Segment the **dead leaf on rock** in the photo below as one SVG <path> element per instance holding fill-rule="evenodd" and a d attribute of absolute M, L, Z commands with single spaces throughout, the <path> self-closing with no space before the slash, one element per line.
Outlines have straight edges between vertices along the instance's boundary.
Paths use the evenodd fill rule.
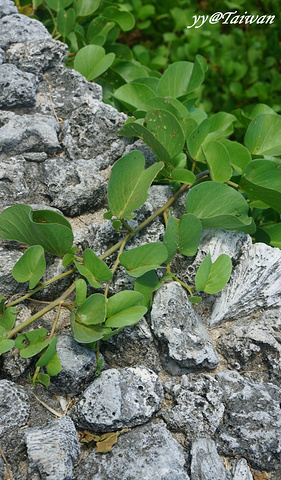
<path fill-rule="evenodd" d="M 96 453 L 106 453 L 112 450 L 113 445 L 117 442 L 118 435 L 125 433 L 130 429 L 124 429 L 115 432 L 110 432 L 103 434 L 100 436 L 89 432 L 85 430 L 84 432 L 79 431 L 79 437 L 81 442 L 87 443 L 90 448 L 93 447 L 93 443 L 96 443 Z"/>
<path fill-rule="evenodd" d="M 269 478 L 266 472 L 264 471 L 261 473 L 253 473 L 253 476 L 254 480 L 268 480 Z"/>

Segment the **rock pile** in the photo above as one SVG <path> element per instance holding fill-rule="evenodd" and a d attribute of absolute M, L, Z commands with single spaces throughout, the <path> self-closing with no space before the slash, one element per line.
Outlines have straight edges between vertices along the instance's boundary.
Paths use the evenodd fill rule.
<path fill-rule="evenodd" d="M 172 281 L 157 292 L 151 313 L 134 327 L 128 327 L 103 345 L 104 369 L 100 377 L 95 376 L 96 359 L 93 351 L 75 341 L 70 333 L 68 319 L 62 325 L 57 347 L 63 371 L 52 380 L 48 391 L 39 385 L 32 388 L 27 379 L 34 366 L 33 359 L 25 361 L 14 350 L 1 356 L 0 404 L 0 479 L 31 480 L 250 480 L 263 479 L 280 480 L 281 476 L 281 387 L 280 309 L 281 301 L 281 251 L 261 244 L 253 245 L 249 236 L 235 232 L 209 230 L 204 232 L 197 254 L 192 260 L 179 256 L 174 260 L 180 279 L 192 282 L 198 265 L 210 250 L 213 260 L 221 253 L 230 254 L 234 267 L 230 282 L 221 293 L 206 298 L 197 309 L 189 304 L 184 289 Z M 110 242 L 120 239 L 109 223 L 100 219 L 99 210 L 105 205 L 107 184 L 110 168 L 117 159 L 133 148 L 140 148 L 151 163 L 151 153 L 139 141 L 133 145 L 116 133 L 127 117 L 102 101 L 101 87 L 87 81 L 75 71 L 66 69 L 62 63 L 67 53 L 66 45 L 54 40 L 42 24 L 18 13 L 12 0 L 0 0 L 0 212 L 8 205 L 21 203 L 58 209 L 72 219 L 76 244 L 101 254 Z M 21 289 L 10 275 L 12 267 L 22 254 L 14 242 L 0 241 L 0 272 L 1 294 L 11 296 Z M 132 222 L 140 222 L 168 199 L 172 192 L 166 185 L 150 188 L 150 197 Z M 100 453 L 93 448 L 91 439 L 109 432 L 118 432 L 117 442 L 109 453 Z M 160 220 L 155 220 L 150 229 L 137 235 L 133 245 L 162 240 L 164 229 Z M 110 293 L 132 287 L 131 277 L 118 274 Z M 48 258 L 48 274 L 60 272 L 57 262 Z M 19 315 L 24 318 L 30 314 L 30 303 L 22 306 Z M 57 292 L 50 288 L 44 294 L 50 301 Z M 46 315 L 39 323 L 49 329 Z M 175 207 L 179 212 L 183 205 L 179 202 Z"/>

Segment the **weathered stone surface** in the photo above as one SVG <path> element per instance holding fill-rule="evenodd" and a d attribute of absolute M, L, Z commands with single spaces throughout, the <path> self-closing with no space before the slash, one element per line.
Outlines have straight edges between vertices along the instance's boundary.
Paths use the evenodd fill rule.
<path fill-rule="evenodd" d="M 3 49 L 1 47 L 0 50 L 0 65 L 4 63 L 5 59 L 5 53 Z"/>
<path fill-rule="evenodd" d="M 189 480 L 188 476 L 185 469 L 185 457 L 184 452 L 180 444 L 175 441 L 172 436 L 163 423 L 150 424 L 138 427 L 120 436 L 113 450 L 105 455 L 92 451 L 84 461 L 80 463 L 76 470 L 75 480 L 104 480 L 108 479 L 121 480 Z"/>
<path fill-rule="evenodd" d="M 51 36 L 43 24 L 36 20 L 28 17 L 24 15 L 16 14 L 10 14 L 12 15 L 7 15 L 0 19 L 0 25 L 1 36 L 0 41 L 0 47 L 6 50 L 11 44 L 18 43 L 22 43 L 27 42 L 31 40 L 34 42 L 40 42 L 47 37 L 47 38 L 51 38 Z"/>
<path fill-rule="evenodd" d="M 253 480 L 253 477 L 250 469 L 246 459 L 244 458 L 240 458 L 237 462 L 235 467 L 233 480 Z"/>
<path fill-rule="evenodd" d="M 26 438 L 27 450 L 29 461 L 29 475 L 33 475 L 29 478 L 35 478 L 34 476 L 39 474 L 39 478 L 43 480 L 73 480 L 73 464 L 78 460 L 79 449 L 78 436 L 73 423 L 69 417 L 63 417 L 55 420 L 42 429 L 38 428 L 28 428 L 25 433 Z"/>
<path fill-rule="evenodd" d="M 235 320 L 242 317 L 252 315 L 262 309 L 271 308 L 281 306 L 281 284 L 280 280 L 281 272 L 281 253 L 280 249 L 271 247 L 265 244 L 257 243 L 249 247 L 246 246 L 240 259 L 238 264 L 233 271 L 230 281 L 222 291 L 216 301 L 211 315 L 208 321 L 212 327 L 228 320 Z"/>
<path fill-rule="evenodd" d="M 13 1 L 9 0 L 0 0 L 0 18 L 1 18 L 7 15 L 16 14 L 18 13 L 17 7 L 15 5 Z"/>
<path fill-rule="evenodd" d="M 69 395 L 78 395 L 95 377 L 97 363 L 96 358 L 96 353 L 85 345 L 75 341 L 71 332 L 69 331 L 65 331 L 58 336 L 57 345 L 57 352 L 61 362 L 62 370 L 59 374 L 51 378 L 51 385 L 57 389 L 64 392 Z"/>
<path fill-rule="evenodd" d="M 244 319 L 239 320 L 232 324 L 219 336 L 217 347 L 219 352 L 223 354 L 228 363 L 229 367 L 241 372 L 250 370 L 263 381 L 272 381 L 280 386 L 281 376 L 281 348 L 280 341 L 281 319 L 280 308 L 263 312 L 259 317 L 251 320 Z"/>
<path fill-rule="evenodd" d="M 281 451 L 281 435 L 280 431 L 281 421 L 281 411 L 280 407 L 281 389 L 270 383 L 262 383 L 254 382 L 244 378 L 235 371 L 225 371 L 216 375 L 224 394 L 223 400 L 225 404 L 225 412 L 223 422 L 217 430 L 217 436 L 220 452 L 225 455 L 234 454 L 246 456 L 254 468 L 269 470 L 280 469 Z"/>
<path fill-rule="evenodd" d="M 221 459 L 218 454 L 215 443 L 211 438 L 198 438 L 192 443 L 191 454 L 192 459 L 191 464 L 191 480 L 231 480 L 232 476 L 231 474 L 224 466 Z"/>
<path fill-rule="evenodd" d="M 37 114 L 31 115 L 16 115 L 11 112 L 7 115 L 4 111 L 4 114 L 0 113 L 0 142 L 1 148 L 0 152 L 11 152 L 13 155 L 31 151 L 44 152 L 52 154 L 56 151 L 60 151 L 60 145 L 57 137 L 60 127 L 55 118 L 51 116 Z"/>
<path fill-rule="evenodd" d="M 48 37 L 43 37 L 40 42 L 32 39 L 28 41 L 19 43 L 18 42 L 11 45 L 6 52 L 6 62 L 17 66 L 20 70 L 34 74 L 41 79 L 44 72 L 63 62 L 67 55 L 67 45 Z"/>
<path fill-rule="evenodd" d="M 22 387 L 18 387 L 15 383 L 7 380 L 0 380 L 0 437 L 6 432 L 16 427 L 20 427 L 26 424 L 29 416 L 30 411 L 30 407 L 27 396 Z"/>
<path fill-rule="evenodd" d="M 189 375 L 183 375 L 179 381 L 176 380 L 165 383 L 164 387 L 173 402 L 172 406 L 164 410 L 162 410 L 160 414 L 172 431 L 179 431 L 184 432 L 187 441 L 191 441 L 194 437 L 208 435 L 213 435 L 217 429 L 222 419 L 224 412 L 224 406 L 222 402 L 223 393 L 217 381 L 212 376 L 200 374 L 198 375 L 191 374 Z"/>
<path fill-rule="evenodd" d="M 210 369 L 215 368 L 218 364 L 218 357 L 211 340 L 206 331 L 202 321 L 191 305 L 185 292 L 181 286 L 176 282 L 172 282 L 163 286 L 156 292 L 151 313 L 151 326 L 155 335 L 161 343 L 164 351 L 167 351 L 169 357 L 181 367 L 190 368 L 200 368 L 204 367 Z"/>
<path fill-rule="evenodd" d="M 9 108 L 14 107 L 20 107 L 25 106 L 29 107 L 35 104 L 36 100 L 36 94 L 38 87 L 38 80 L 36 76 L 30 73 L 20 71 L 15 65 L 4 64 L 0 66 L 0 107 L 5 107 Z"/>
<path fill-rule="evenodd" d="M 18 251 L 5 249 L 0 247 L 0 292 L 3 296 L 8 297 L 18 292 L 21 288 L 12 275 L 12 269 L 15 264 L 21 257 L 22 253 Z"/>
<path fill-rule="evenodd" d="M 160 409 L 163 399 L 163 389 L 157 375 L 153 371 L 141 366 L 136 367 L 126 368 L 121 370 L 111 369 L 104 371 L 102 375 L 95 380 L 84 392 L 79 402 L 70 410 L 70 414 L 78 426 L 101 432 L 113 431 L 117 429 L 139 425 L 148 421 L 154 413 Z"/>

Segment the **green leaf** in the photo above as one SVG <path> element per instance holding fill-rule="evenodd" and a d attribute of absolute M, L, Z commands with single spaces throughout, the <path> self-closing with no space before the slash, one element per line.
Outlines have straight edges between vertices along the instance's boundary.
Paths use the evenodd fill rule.
<path fill-rule="evenodd" d="M 174 181 L 178 181 L 177 182 L 191 185 L 196 181 L 196 177 L 195 176 L 190 170 L 186 170 L 185 168 L 177 168 L 173 170 L 172 169 L 171 175 Z"/>
<path fill-rule="evenodd" d="M 77 342 L 82 343 L 90 343 L 95 342 L 103 338 L 104 335 L 109 334 L 112 330 L 108 327 L 96 325 L 87 325 L 75 322 L 75 315 L 71 313 L 71 325 L 74 338 Z"/>
<path fill-rule="evenodd" d="M 87 286 L 86 282 L 82 279 L 78 279 L 75 281 L 76 293 L 76 298 L 75 302 L 77 306 L 81 306 L 85 301 L 87 296 Z"/>
<path fill-rule="evenodd" d="M 182 61 L 172 63 L 162 76 L 159 83 L 158 90 L 158 95 L 163 97 L 168 96 L 176 98 L 185 97 L 189 93 L 193 91 L 203 83 L 207 64 L 205 60 L 199 55 L 197 55 L 194 63 Z"/>
<path fill-rule="evenodd" d="M 3 313 L 0 317 L 0 326 L 4 328 L 6 330 L 11 330 L 14 326 L 16 319 L 18 311 L 17 310 L 15 307 L 9 307 L 5 309 Z"/>
<path fill-rule="evenodd" d="M 6 338 L 7 334 L 4 327 L 0 326 L 0 355 L 1 355 L 6 352 L 13 348 L 15 344 L 14 340 L 11 340 Z"/>
<path fill-rule="evenodd" d="M 242 195 L 231 187 L 225 184 L 214 182 L 204 182 L 192 188 L 187 196 L 186 203 L 186 211 L 197 216 L 201 221 L 203 228 L 221 228 L 241 231 L 247 233 L 253 233 L 255 230 L 255 225 L 253 219 L 247 216 L 249 208 L 246 201 Z"/>
<path fill-rule="evenodd" d="M 86 278 L 91 286 L 95 288 L 102 288 L 102 286 L 96 279 L 91 271 L 83 265 L 82 265 L 76 261 L 74 261 L 74 263 L 79 273 Z"/>
<path fill-rule="evenodd" d="M 37 362 L 35 367 L 39 366 L 43 366 L 47 365 L 47 364 L 56 352 L 57 336 L 55 335 L 51 340 L 46 350 Z"/>
<path fill-rule="evenodd" d="M 160 267 L 161 264 L 166 261 L 168 253 L 166 247 L 162 243 L 152 242 L 152 243 L 139 246 L 128 251 L 122 253 L 119 258 L 120 262 L 126 269 L 130 276 L 137 277 L 141 276 L 148 271 L 153 270 Z"/>
<path fill-rule="evenodd" d="M 59 256 L 63 256 L 71 247 L 73 240 L 73 235 L 71 227 L 68 221 L 61 215 L 55 212 L 46 210 L 37 211 L 33 211 L 31 207 L 24 205 L 17 205 L 6 208 L 0 215 L 0 237 L 4 239 L 14 240 L 29 245 L 41 245 L 46 252 Z"/>
<path fill-rule="evenodd" d="M 212 265 L 211 257 L 210 253 L 208 253 L 204 260 L 201 263 L 196 274 L 195 279 L 195 287 L 198 292 L 203 291 L 207 283 L 211 271 Z"/>
<path fill-rule="evenodd" d="M 141 152 L 137 151 L 132 151 L 121 158 L 115 163 L 112 169 L 108 187 L 108 206 L 112 214 L 122 219 L 123 218 L 129 219 L 133 218 L 132 212 L 141 206 L 146 200 L 148 196 L 148 189 L 155 177 L 163 167 L 163 163 L 159 162 L 154 164 L 145 170 L 145 159 Z"/>
<path fill-rule="evenodd" d="M 229 139 L 221 139 L 220 142 L 227 150 L 230 158 L 230 162 L 232 166 L 237 172 L 237 173 L 241 175 L 244 169 L 251 160 L 251 156 L 247 148 L 241 144 L 237 142 L 228 140 Z"/>
<path fill-rule="evenodd" d="M 202 122 L 190 135 L 187 141 L 187 145 L 189 153 L 191 157 L 191 158 L 196 159 L 198 154 L 201 150 L 201 147 L 210 130 L 211 123 L 209 119 L 206 119 L 202 121 Z"/>
<path fill-rule="evenodd" d="M 258 159 L 250 162 L 245 169 L 240 182 L 241 188 L 252 197 L 253 197 L 262 201 L 281 214 L 281 163 L 275 161 Z"/>
<path fill-rule="evenodd" d="M 263 226 L 262 229 L 264 231 L 269 235 L 270 239 L 270 245 L 274 247 L 277 247 L 281 249 L 281 223 L 280 223 L 273 225 Z"/>
<path fill-rule="evenodd" d="M 134 26 L 135 25 L 135 21 L 134 17 L 130 12 L 122 10 L 117 7 L 113 6 L 109 6 L 104 9 L 102 13 L 103 16 L 117 23 L 124 32 L 131 30 Z"/>
<path fill-rule="evenodd" d="M 88 325 L 94 325 L 98 324 L 103 323 L 106 317 L 107 300 L 105 296 L 99 293 L 91 295 L 87 298 L 83 304 L 76 312 L 75 316 L 76 322 L 82 323 Z"/>
<path fill-rule="evenodd" d="M 41 245 L 36 245 L 28 248 L 14 266 L 12 272 L 13 276 L 17 282 L 22 283 L 29 281 L 29 289 L 32 290 L 38 283 L 44 274 L 46 267 L 46 263 L 44 253 L 44 249 Z"/>
<path fill-rule="evenodd" d="M 213 294 L 218 292 L 222 290 L 222 288 L 226 285 L 229 280 L 231 274 L 232 268 L 232 263 L 230 258 L 228 255 L 222 254 L 217 259 L 212 265 L 210 273 L 207 281 L 205 286 L 203 290 L 209 294 Z"/>
<path fill-rule="evenodd" d="M 99 8 L 100 4 L 100 0 L 75 0 L 74 6 L 76 13 L 76 17 L 85 17 L 90 15 L 96 11 Z"/>
<path fill-rule="evenodd" d="M 114 97 L 118 99 L 128 110 L 132 112 L 139 108 L 143 103 L 143 102 L 152 97 L 155 97 L 156 95 L 153 90 L 146 85 L 134 82 L 123 85 L 114 92 Z"/>
<path fill-rule="evenodd" d="M 47 372 L 50 376 L 54 376 L 61 372 L 62 368 L 61 366 L 61 362 L 58 356 L 57 352 L 56 352 L 47 363 Z"/>
<path fill-rule="evenodd" d="M 251 153 L 256 154 L 277 156 L 281 155 L 281 116 L 274 114 L 268 114 L 260 113 L 252 120 L 249 126 L 244 139 L 244 143 Z"/>
<path fill-rule="evenodd" d="M 204 148 L 204 150 L 202 146 L 202 151 L 210 171 L 211 177 L 213 181 L 220 182 L 225 182 L 229 181 L 232 175 L 232 170 L 230 162 L 230 158 L 227 150 L 225 146 L 220 143 L 216 141 L 211 141 Z"/>
<path fill-rule="evenodd" d="M 165 263 L 169 263 L 174 256 L 177 250 L 178 245 L 179 225 L 175 218 L 171 215 L 170 215 L 167 222 L 165 233 L 163 239 L 163 243 L 167 250 L 168 254 L 168 256 Z"/>
<path fill-rule="evenodd" d="M 20 349 L 20 356 L 23 358 L 29 358 L 34 356 L 41 352 L 44 348 L 48 346 L 52 339 L 45 339 L 48 333 L 46 329 L 42 328 L 41 329 L 37 329 L 27 332 L 24 334 L 19 334 L 15 342 L 16 347 Z"/>
<path fill-rule="evenodd" d="M 0 293 L 0 313 L 2 313 L 4 309 L 5 301 L 6 303 L 6 298 L 2 295 Z"/>
<path fill-rule="evenodd" d="M 156 273 L 154 270 L 152 270 L 137 278 L 135 282 L 134 287 L 135 290 L 143 295 L 143 299 L 141 303 L 141 304 L 149 309 L 151 307 L 152 303 L 152 295 L 154 291 L 155 291 L 162 286 L 162 283 L 160 282 Z"/>
<path fill-rule="evenodd" d="M 152 109 L 147 112 L 145 119 L 145 123 L 147 128 L 151 131 L 154 136 L 164 147 L 167 151 L 171 159 L 172 159 L 182 151 L 185 141 L 185 136 L 180 124 L 175 116 L 171 113 L 165 110 L 156 109 Z"/>
<path fill-rule="evenodd" d="M 70 33 L 74 30 L 73 29 L 75 22 L 75 15 L 76 17 L 75 11 L 73 8 L 67 9 L 69 10 L 63 10 L 65 9 L 61 8 L 58 13 L 57 18 L 57 27 L 59 32 L 63 37 L 64 38 Z"/>
<path fill-rule="evenodd" d="M 189 301 L 193 304 L 197 304 L 201 303 L 202 299 L 202 297 L 196 296 L 191 296 L 193 297 L 189 297 Z"/>
<path fill-rule="evenodd" d="M 119 328 L 131 325 L 137 323 L 143 316 L 147 311 L 147 308 L 143 306 L 133 306 L 135 307 L 128 308 L 112 316 L 106 320 L 106 321 L 105 325 L 114 328 Z"/>
<path fill-rule="evenodd" d="M 192 256 L 196 254 L 199 245 L 202 232 L 202 225 L 199 219 L 195 215 L 191 214 L 185 214 L 180 218 L 179 227 L 179 237 L 178 244 L 180 253 L 186 256 Z"/>
<path fill-rule="evenodd" d="M 143 296 L 140 292 L 125 290 L 120 292 L 119 292 L 108 299 L 107 310 L 107 318 L 111 317 L 124 310 L 129 308 L 140 304 L 143 300 Z"/>
<path fill-rule="evenodd" d="M 113 275 L 111 271 L 105 262 L 104 262 L 90 249 L 85 249 L 83 253 L 84 266 L 92 273 L 97 280 L 102 281 L 107 281 L 111 279 Z"/>
<path fill-rule="evenodd" d="M 138 79 L 142 77 L 149 77 L 147 70 L 143 67 L 139 65 L 136 65 L 130 62 L 120 61 L 118 61 L 117 65 L 116 62 L 112 68 L 112 70 L 115 72 L 124 79 L 126 83 L 128 83 L 134 80 Z"/>
<path fill-rule="evenodd" d="M 92 81 L 97 77 L 103 74 L 112 64 L 114 60 L 115 56 L 113 53 L 105 54 L 105 51 L 103 47 L 96 45 L 87 45 L 79 50 L 75 57 L 74 64 L 74 69 L 80 73 L 85 76 L 88 81 Z"/>
<path fill-rule="evenodd" d="M 64 9 L 71 5 L 73 1 L 74 0 L 45 0 L 45 2 L 51 9 L 56 11 L 57 12 L 61 9 L 63 8 Z"/>
<path fill-rule="evenodd" d="M 47 389 L 50 385 L 50 376 L 48 374 L 44 374 L 40 372 L 39 372 L 37 377 L 39 382 L 45 386 Z"/>

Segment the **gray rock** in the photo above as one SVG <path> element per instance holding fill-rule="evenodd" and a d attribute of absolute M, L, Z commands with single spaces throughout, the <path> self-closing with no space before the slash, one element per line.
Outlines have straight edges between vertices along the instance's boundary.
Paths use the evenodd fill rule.
<path fill-rule="evenodd" d="M 43 73 L 48 70 L 63 62 L 67 55 L 67 45 L 46 36 L 39 42 L 31 38 L 29 41 L 18 43 L 19 42 L 10 45 L 6 52 L 6 62 L 17 66 L 20 70 L 34 74 L 42 80 Z"/>
<path fill-rule="evenodd" d="M 281 306 L 281 285 L 280 281 L 281 271 L 281 253 L 280 249 L 271 247 L 262 243 L 257 243 L 243 248 L 243 254 L 233 272 L 230 281 L 224 288 L 216 300 L 212 313 L 208 321 L 211 327 L 230 320 L 234 320 L 251 315 L 262 309 L 271 308 Z"/>
<path fill-rule="evenodd" d="M 0 65 L 4 63 L 5 61 L 5 52 L 4 50 L 0 48 Z"/>
<path fill-rule="evenodd" d="M 0 204 L 5 205 L 11 205 L 15 203 L 24 203 L 31 200 L 30 189 L 28 183 L 28 174 L 25 167 L 26 163 L 23 157 L 11 157 L 10 159 L 4 158 L 0 161 Z M 37 189 L 34 180 L 34 175 L 32 179 L 34 188 L 32 192 L 32 198 L 36 198 Z"/>
<path fill-rule="evenodd" d="M 198 314 L 193 309 L 183 288 L 176 281 L 163 286 L 156 292 L 151 313 L 151 326 L 154 333 L 157 338 L 161 343 L 163 349 L 174 362 L 181 367 L 188 368 L 200 368 L 204 367 L 210 369 L 215 368 L 218 364 L 219 360 L 210 338 L 206 331 L 202 321 Z"/>
<path fill-rule="evenodd" d="M 217 381 L 211 376 L 202 374 L 198 375 L 191 374 L 182 376 L 180 382 L 176 381 L 167 382 L 164 387 L 173 403 L 172 406 L 160 412 L 161 417 L 164 419 L 168 427 L 173 431 L 177 431 L 184 432 L 187 441 L 191 441 L 194 437 L 208 435 L 213 435 L 217 429 L 222 419 L 224 412 L 224 406 L 222 402 L 223 393 Z"/>
<path fill-rule="evenodd" d="M 27 42 L 31 40 L 34 42 L 40 42 L 47 37 L 48 38 L 52 37 L 42 23 L 36 20 L 30 18 L 24 15 L 16 14 L 11 14 L 3 17 L 0 21 L 0 30 L 1 32 L 0 47 L 6 50 L 11 44 Z"/>
<path fill-rule="evenodd" d="M 29 417 L 30 411 L 30 407 L 27 396 L 22 387 L 18 387 L 15 383 L 7 380 L 0 380 L 0 436 L 12 429 L 16 427 L 20 427 L 26 424 Z"/>
<path fill-rule="evenodd" d="M 28 161 L 34 162 L 38 162 L 39 163 L 45 161 L 48 157 L 48 155 L 44 152 L 25 152 L 23 155 L 24 159 Z"/>
<path fill-rule="evenodd" d="M 74 420 L 80 427 L 94 430 L 100 432 L 114 431 L 114 430 L 126 427 L 131 427 L 142 424 L 148 421 L 154 413 L 160 409 L 163 399 L 163 389 L 157 375 L 153 371 L 141 366 L 128 368 L 120 370 L 112 369 L 104 371 L 84 392 L 79 402 L 70 410 L 70 414 Z"/>
<path fill-rule="evenodd" d="M 78 460 L 79 450 L 78 436 L 73 423 L 69 417 L 63 417 L 55 420 L 42 429 L 38 428 L 28 428 L 25 433 L 26 438 L 27 450 L 29 461 L 29 474 L 34 475 L 39 474 L 42 480 L 73 480 L 73 464 Z M 28 478 L 35 478 L 33 476 Z"/>
<path fill-rule="evenodd" d="M 235 468 L 233 480 L 253 480 L 253 477 L 250 469 L 246 459 L 244 458 L 240 458 L 237 462 Z"/>
<path fill-rule="evenodd" d="M 71 332 L 66 332 L 59 334 L 57 342 L 57 352 L 61 362 L 62 370 L 59 374 L 51 378 L 51 385 L 57 389 L 71 395 L 78 395 L 95 377 L 97 363 L 96 358 L 96 353 L 85 345 L 75 341 Z"/>
<path fill-rule="evenodd" d="M 25 106 L 29 107 L 34 105 L 36 101 L 36 94 L 38 87 L 38 80 L 33 74 L 20 71 L 15 65 L 4 64 L 0 66 L 0 107 L 5 107 L 9 108 L 14 107 L 20 107 Z"/>
<path fill-rule="evenodd" d="M 281 420 L 280 400 L 281 396 L 281 389 L 270 383 L 262 383 L 254 382 L 244 378 L 235 371 L 225 371 L 217 374 L 217 378 L 224 393 L 225 413 L 223 422 L 218 429 L 216 434 L 219 446 L 220 452 L 225 455 L 243 455 L 249 460 L 253 468 L 265 470 L 273 470 L 280 469 L 281 451 L 281 436 L 280 432 Z"/>
<path fill-rule="evenodd" d="M 9 0 L 0 0 L 0 18 L 4 17 L 4 16 L 18 13 L 17 7 L 15 5 L 13 1 Z"/>
<path fill-rule="evenodd" d="M 110 452 L 105 455 L 92 451 L 85 460 L 80 463 L 76 470 L 76 480 L 103 480 L 107 479 L 122 480 L 189 480 L 188 476 L 185 469 L 185 457 L 183 449 L 180 444 L 176 442 L 163 423 L 150 424 L 138 427 L 120 436 L 117 443 Z"/>
<path fill-rule="evenodd" d="M 232 324 L 219 336 L 217 346 L 218 350 L 226 359 L 229 367 L 239 371 L 248 371 L 255 372 L 255 376 L 264 381 L 272 381 L 280 386 L 281 376 L 281 352 L 280 337 L 281 321 L 280 308 L 263 312 L 258 318 L 255 318 L 250 321 L 245 319 L 239 320 Z"/>
<path fill-rule="evenodd" d="M 42 152 L 46 152 L 52 154 L 56 151 L 60 151 L 61 148 L 57 137 L 60 127 L 55 118 L 51 116 L 37 114 L 31 115 L 16 115 L 12 112 L 8 117 L 5 113 L 0 115 L 0 126 L 2 122 L 0 130 L 0 142 L 1 148 L 0 152 L 11 152 L 13 155 L 31 151 Z"/>
<path fill-rule="evenodd" d="M 8 297 L 23 289 L 15 280 L 12 275 L 12 270 L 15 264 L 21 257 L 22 253 L 18 251 L 5 249 L 0 247 L 0 283 L 1 287 L 0 292 L 3 296 Z"/>
<path fill-rule="evenodd" d="M 221 459 L 218 454 L 215 443 L 212 439 L 208 438 L 198 438 L 192 443 L 191 454 L 192 459 L 191 464 L 191 480 L 231 480 L 232 476 L 231 474 L 224 466 Z"/>

